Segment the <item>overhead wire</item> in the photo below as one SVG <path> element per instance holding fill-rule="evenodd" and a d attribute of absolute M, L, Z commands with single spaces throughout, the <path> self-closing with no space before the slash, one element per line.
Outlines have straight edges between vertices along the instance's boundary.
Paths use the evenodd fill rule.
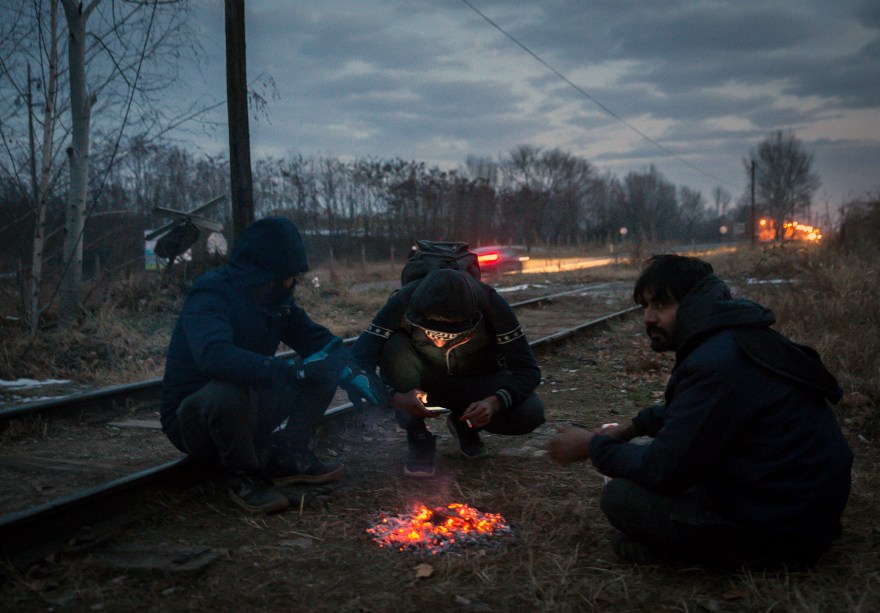
<path fill-rule="evenodd" d="M 691 169 L 707 177 L 724 184 L 731 186 L 729 182 L 715 176 L 696 166 L 646 134 L 610 108 L 594 97 L 577 84 L 573 82 L 560 71 L 546 61 L 540 56 L 478 9 L 468 0 L 461 1 L 483 19 L 569 86 L 586 98 L 610 116 L 625 126 L 646 141 L 655 146 Z"/>

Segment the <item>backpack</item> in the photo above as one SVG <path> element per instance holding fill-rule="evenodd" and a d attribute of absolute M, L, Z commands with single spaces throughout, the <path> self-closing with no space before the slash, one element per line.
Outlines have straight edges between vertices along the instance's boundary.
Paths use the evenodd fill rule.
<path fill-rule="evenodd" d="M 424 240 L 416 240 L 417 249 L 412 252 L 401 273 L 401 286 L 424 277 L 432 270 L 448 268 L 467 272 L 477 280 L 481 278 L 477 254 L 469 250 L 469 243 L 459 242 L 444 242 Z"/>

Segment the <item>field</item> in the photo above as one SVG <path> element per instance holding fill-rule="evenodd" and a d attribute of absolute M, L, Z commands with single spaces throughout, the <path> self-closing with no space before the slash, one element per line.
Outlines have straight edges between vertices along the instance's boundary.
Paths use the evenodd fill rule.
<path fill-rule="evenodd" d="M 229 501 L 221 484 L 212 482 L 189 491 L 164 493 L 145 501 L 136 523 L 74 543 L 76 547 L 26 570 L 7 567 L 0 589 L 10 610 L 157 611 L 172 610 L 353 611 L 880 611 L 880 531 L 877 498 L 880 457 L 876 411 L 880 388 L 877 258 L 843 257 L 831 250 L 804 250 L 787 245 L 708 258 L 739 293 L 770 306 L 777 313 L 779 330 L 818 349 L 848 394 L 836 410 L 856 456 L 853 493 L 844 518 L 844 534 L 815 569 L 799 572 L 718 571 L 693 567 L 633 566 L 617 562 L 608 544 L 613 532 L 596 504 L 604 478 L 588 465 L 561 468 L 548 462 L 542 452 L 556 425 L 574 422 L 597 424 L 627 416 L 661 395 L 671 364 L 669 356 L 651 353 L 636 317 L 585 336 L 540 356 L 544 379 L 540 391 L 547 407 L 549 423 L 527 437 L 488 437 L 493 457 L 477 463 L 462 459 L 440 423 L 440 475 L 432 481 L 414 482 L 401 478 L 404 439 L 387 414 L 361 413 L 322 431 L 321 452 L 344 459 L 349 473 L 339 486 L 289 490 L 293 509 L 267 518 L 245 518 Z M 180 298 L 173 293 L 131 284 L 114 290 L 108 303 L 81 331 L 49 333 L 29 346 L 26 339 L 10 338 L 1 368 L 5 377 L 89 377 L 103 384 L 159 376 L 171 316 Z M 461 502 L 505 516 L 512 533 L 481 545 L 434 556 L 380 549 L 365 533 L 381 513 L 403 512 L 417 502 L 432 506 Z M 356 335 L 387 295 L 387 290 L 348 291 L 353 282 L 388 278 L 386 269 L 354 270 L 315 271 L 319 282 L 299 289 L 298 298 L 313 316 L 344 336 Z M 573 281 L 604 278 L 635 279 L 636 268 L 624 264 L 555 274 Z M 187 558 L 206 560 L 199 570 L 170 572 L 149 561 Z"/>

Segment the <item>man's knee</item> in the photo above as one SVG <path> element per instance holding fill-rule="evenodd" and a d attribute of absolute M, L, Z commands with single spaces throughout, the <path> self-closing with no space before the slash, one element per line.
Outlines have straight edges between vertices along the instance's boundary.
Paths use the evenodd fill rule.
<path fill-rule="evenodd" d="M 630 516 L 639 506 L 635 499 L 643 489 L 633 482 L 625 479 L 612 479 L 604 487 L 600 496 L 600 509 L 612 522 L 624 520 L 629 521 Z"/>
<path fill-rule="evenodd" d="M 184 399 L 177 411 L 178 420 L 185 437 L 187 432 L 196 429 L 210 429 L 217 424 L 224 424 L 244 418 L 249 414 L 248 408 L 252 402 L 250 390 L 245 386 L 224 382 L 212 381 L 196 392 Z"/>
<path fill-rule="evenodd" d="M 497 418 L 493 418 L 486 430 L 494 433 L 508 435 L 524 435 L 532 432 L 545 422 L 544 406 L 538 395 L 533 393 L 523 402 L 497 414 Z"/>

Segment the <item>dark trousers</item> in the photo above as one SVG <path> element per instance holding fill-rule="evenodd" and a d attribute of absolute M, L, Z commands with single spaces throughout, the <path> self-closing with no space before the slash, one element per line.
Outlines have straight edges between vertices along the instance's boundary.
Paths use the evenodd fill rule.
<path fill-rule="evenodd" d="M 417 388 L 427 393 L 429 406 L 441 406 L 450 409 L 454 417 L 461 416 L 469 405 L 492 395 L 512 376 L 510 372 L 502 369 L 487 374 L 474 376 L 453 376 L 425 364 L 413 348 L 408 335 L 395 332 L 386 344 L 380 362 L 380 374 L 394 389 L 405 392 Z M 535 392 L 523 401 L 496 413 L 484 429 L 493 433 L 507 435 L 525 435 L 545 422 L 543 402 Z M 399 425 L 407 431 L 424 429 L 426 420 L 396 410 L 396 418 Z"/>
<path fill-rule="evenodd" d="M 654 548 L 657 552 L 674 560 L 697 562 L 711 566 L 736 567 L 746 564 L 762 567 L 803 567 L 814 563 L 821 552 L 805 551 L 796 543 L 773 543 L 725 516 L 710 505 L 704 492 L 698 487 L 677 495 L 659 494 L 629 480 L 615 479 L 607 483 L 600 498 L 600 506 L 612 525 L 620 531 Z"/>
<path fill-rule="evenodd" d="M 185 399 L 177 410 L 181 440 L 171 440 L 178 448 L 192 456 L 209 463 L 217 464 L 230 471 L 260 472 L 265 467 L 272 445 L 305 450 L 314 435 L 318 424 L 335 393 L 337 386 L 334 377 L 326 376 L 300 382 L 278 381 L 267 387 L 256 389 L 223 381 L 212 381 Z M 287 419 L 284 430 L 271 434 Z"/>

